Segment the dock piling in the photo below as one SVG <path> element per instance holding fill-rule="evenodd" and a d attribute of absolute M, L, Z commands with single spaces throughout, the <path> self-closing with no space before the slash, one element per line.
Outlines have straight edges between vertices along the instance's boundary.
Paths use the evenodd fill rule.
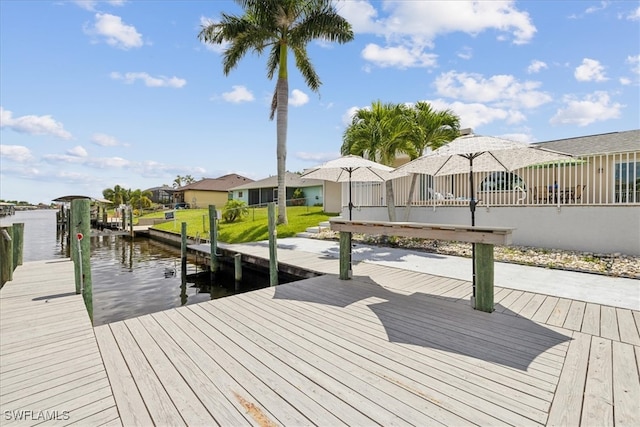
<path fill-rule="evenodd" d="M 269 245 L 269 258 L 270 280 L 270 286 L 278 286 L 278 272 L 277 249 L 277 239 L 276 216 L 276 204 L 272 202 L 268 204 L 268 223 Z"/>
<path fill-rule="evenodd" d="M 210 239 L 210 269 L 211 273 L 215 273 L 218 269 L 217 248 L 217 213 L 215 205 L 209 205 Z"/>
<path fill-rule="evenodd" d="M 87 311 L 92 322 L 93 322 L 92 284 L 90 258 L 91 243 L 90 235 L 91 231 L 90 222 L 90 199 L 74 199 L 71 203 L 71 213 L 70 217 L 72 226 L 69 230 L 69 234 L 73 233 L 71 253 L 78 252 L 74 260 L 76 283 L 76 294 L 82 293 Z"/>
<path fill-rule="evenodd" d="M 6 226 L 4 227 L 0 227 L 0 286 L 3 286 L 7 282 L 13 280 L 13 253 L 12 230 L 12 226 Z"/>
<path fill-rule="evenodd" d="M 237 252 L 234 256 L 234 268 L 235 288 L 235 292 L 239 291 L 240 283 L 242 280 L 242 254 Z"/>

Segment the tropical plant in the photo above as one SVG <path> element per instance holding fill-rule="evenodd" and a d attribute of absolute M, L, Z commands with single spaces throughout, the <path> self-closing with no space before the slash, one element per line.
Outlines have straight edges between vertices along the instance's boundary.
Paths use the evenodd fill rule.
<path fill-rule="evenodd" d="M 223 13 L 219 23 L 213 22 L 203 26 L 198 36 L 200 40 L 207 43 L 220 45 L 229 43 L 223 54 L 223 71 L 226 76 L 237 66 L 240 59 L 250 50 L 261 55 L 265 49 L 269 49 L 267 64 L 267 77 L 272 80 L 276 73 L 278 77 L 271 105 L 270 120 L 277 112 L 277 160 L 278 194 L 286 194 L 285 180 L 286 162 L 286 147 L 288 112 L 288 49 L 293 52 L 296 64 L 309 88 L 318 93 L 321 82 L 307 54 L 307 44 L 315 38 L 333 42 L 345 43 L 353 39 L 353 32 L 349 23 L 337 13 L 332 0 L 235 0 L 245 12 L 242 16 Z M 287 224 L 286 205 L 286 197 L 278 197 L 278 224 Z"/>
<path fill-rule="evenodd" d="M 412 123 L 413 127 L 410 137 L 410 141 L 414 148 L 412 155 L 410 153 L 410 159 L 413 160 L 423 155 L 426 148 L 437 149 L 459 136 L 460 128 L 460 119 L 450 110 L 436 110 L 427 102 L 419 101 L 413 107 L 405 109 Z M 417 174 L 413 174 L 406 206 L 404 220 L 408 222 L 410 211 L 411 201 L 412 201 L 417 179 Z"/>
<path fill-rule="evenodd" d="M 393 167 L 396 155 L 403 153 L 415 158 L 415 148 L 411 141 L 411 137 L 413 130 L 413 125 L 405 106 L 401 104 L 383 103 L 377 100 L 369 107 L 358 109 L 352 118 L 351 124 L 345 129 L 341 151 L 343 155 L 352 154 Z M 394 196 L 392 183 L 389 179 L 386 183 L 386 195 L 389 221 L 396 221 Z"/>
<path fill-rule="evenodd" d="M 225 222 L 230 223 L 247 216 L 249 212 L 246 202 L 239 200 L 229 200 L 223 208 L 222 217 Z"/>
<path fill-rule="evenodd" d="M 116 206 L 121 204 L 125 204 L 128 200 L 128 191 L 119 185 L 116 185 L 112 188 L 104 189 L 102 193 L 104 198 L 112 202 Z"/>
<path fill-rule="evenodd" d="M 144 210 L 144 208 L 150 208 L 153 203 L 151 199 L 152 195 L 151 191 L 145 190 L 145 191 L 138 189 L 130 192 L 130 197 L 129 201 L 132 207 L 139 209 L 142 213 Z"/>
<path fill-rule="evenodd" d="M 294 206 L 302 206 L 306 204 L 305 195 L 302 189 L 300 188 L 296 188 L 293 193 L 292 195 L 292 199 L 291 204 Z"/>

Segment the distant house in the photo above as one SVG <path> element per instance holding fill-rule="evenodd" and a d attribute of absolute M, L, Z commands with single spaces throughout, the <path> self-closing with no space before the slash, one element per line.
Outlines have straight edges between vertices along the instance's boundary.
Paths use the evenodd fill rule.
<path fill-rule="evenodd" d="M 308 179 L 302 179 L 299 174 L 286 172 L 285 179 L 287 205 L 298 205 L 311 206 L 323 204 L 323 181 Z M 251 206 L 264 205 L 278 200 L 278 189 L 277 174 L 264 179 L 234 187 L 230 189 L 231 194 L 230 198 L 243 201 Z M 300 189 L 303 193 L 303 197 L 298 199 L 294 199 L 294 193 L 296 189 Z"/>
<path fill-rule="evenodd" d="M 229 199 L 229 190 L 240 185 L 253 182 L 250 178 L 235 174 L 230 174 L 215 178 L 205 178 L 199 181 L 177 188 L 174 193 L 174 203 L 187 203 L 190 208 L 203 208 L 212 205 L 223 207 Z"/>
<path fill-rule="evenodd" d="M 146 190 L 151 193 L 150 200 L 154 203 L 166 205 L 169 205 L 173 203 L 173 195 L 176 190 L 169 186 L 165 185 L 163 186 L 150 188 Z"/>

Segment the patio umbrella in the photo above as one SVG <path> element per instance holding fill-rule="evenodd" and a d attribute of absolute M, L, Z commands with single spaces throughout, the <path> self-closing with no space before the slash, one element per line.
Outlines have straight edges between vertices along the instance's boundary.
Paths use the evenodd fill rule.
<path fill-rule="evenodd" d="M 435 176 L 439 176 L 469 173 L 470 186 L 469 205 L 471 213 L 471 225 L 475 227 L 475 214 L 476 204 L 473 172 L 511 171 L 528 166 L 545 162 L 560 161 L 573 158 L 569 155 L 542 148 L 535 147 L 529 144 L 493 137 L 470 134 L 458 137 L 449 143 L 436 150 L 397 168 L 394 173 L 420 173 Z M 475 243 L 472 250 L 473 265 L 473 294 L 475 298 Z"/>
<path fill-rule="evenodd" d="M 352 220 L 352 197 L 351 182 L 380 182 L 389 180 L 402 175 L 401 174 L 393 175 L 390 174 L 393 168 L 353 155 L 347 155 L 337 159 L 329 161 L 321 165 L 306 170 L 301 174 L 301 178 L 324 180 L 336 182 L 349 182 L 349 220 Z"/>

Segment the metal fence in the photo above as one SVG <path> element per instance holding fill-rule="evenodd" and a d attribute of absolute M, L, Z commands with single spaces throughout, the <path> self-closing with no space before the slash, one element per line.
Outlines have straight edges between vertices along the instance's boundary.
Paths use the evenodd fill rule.
<path fill-rule="evenodd" d="M 542 164 L 516 170 L 512 172 L 474 172 L 475 197 L 482 204 L 489 206 L 540 205 L 619 205 L 640 204 L 640 151 L 620 153 L 585 156 L 567 161 Z M 469 174 L 463 174 L 435 177 L 416 173 L 415 178 L 411 175 L 393 180 L 394 198 L 396 207 L 409 204 L 418 206 L 433 205 L 468 205 L 471 194 L 469 178 Z M 386 196 L 385 183 L 377 182 L 353 182 L 352 187 L 353 202 L 356 207 L 379 206 L 386 206 Z M 344 183 L 342 194 L 342 205 L 347 206 L 348 184 Z M 410 187 L 415 180 L 413 192 Z"/>

